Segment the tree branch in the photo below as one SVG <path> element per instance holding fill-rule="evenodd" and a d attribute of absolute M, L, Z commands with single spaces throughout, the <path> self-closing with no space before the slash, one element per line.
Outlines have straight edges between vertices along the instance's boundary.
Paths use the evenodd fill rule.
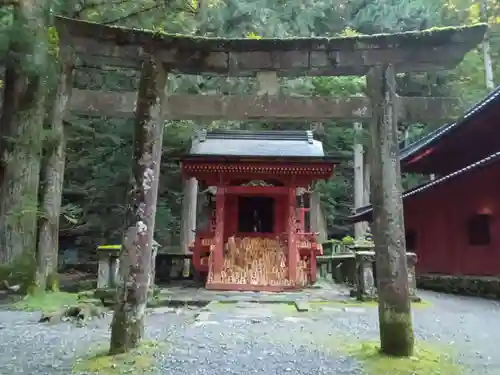
<path fill-rule="evenodd" d="M 139 15 L 160 8 L 165 8 L 170 11 L 174 11 L 174 10 L 186 12 L 193 14 L 197 14 L 197 10 L 190 2 L 184 2 L 182 6 L 175 5 L 175 2 L 170 0 L 165 0 L 162 2 L 160 1 L 156 4 L 150 7 L 137 10 L 126 15 L 110 21 L 103 22 L 101 23 L 105 25 L 114 24 Z M 130 0 L 121 0 L 119 1 L 126 2 Z"/>
<path fill-rule="evenodd" d="M 114 24 L 136 16 L 140 14 L 148 12 L 157 9 L 162 6 L 160 5 L 162 4 L 157 4 L 153 6 L 148 8 L 144 8 L 128 14 L 126 15 L 110 21 L 102 22 L 103 26 L 104 25 Z"/>
<path fill-rule="evenodd" d="M 99 7 L 104 6 L 117 6 L 133 1 L 131 0 L 120 0 L 111 2 L 103 0 L 104 1 L 98 2 L 92 2 L 86 3 L 83 5 L 75 13 L 71 18 L 79 19 L 83 19 L 82 14 L 89 11 L 93 10 L 97 10 Z"/>

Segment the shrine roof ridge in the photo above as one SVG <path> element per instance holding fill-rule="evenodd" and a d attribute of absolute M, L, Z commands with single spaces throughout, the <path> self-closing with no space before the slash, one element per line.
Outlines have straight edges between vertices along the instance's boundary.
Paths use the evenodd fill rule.
<path fill-rule="evenodd" d="M 259 139 L 278 140 L 291 140 L 312 142 L 313 138 L 313 132 L 309 130 L 259 130 L 255 131 L 241 130 L 215 130 L 209 131 L 203 130 L 197 135 L 199 138 L 212 139 L 240 139 L 255 140 Z"/>
<path fill-rule="evenodd" d="M 454 172 L 442 177 L 408 190 L 403 193 L 402 197 L 405 199 L 423 192 L 463 175 L 485 167 L 497 162 L 500 161 L 500 150 L 480 160 Z M 349 219 L 355 222 L 367 220 L 367 216 L 372 214 L 373 209 L 372 205 L 366 205 L 368 206 L 361 207 L 355 210 L 354 214 L 349 217 Z"/>
<path fill-rule="evenodd" d="M 211 131 L 201 130 L 193 139 L 190 155 L 225 156 L 258 157 L 265 157 L 288 158 L 301 157 L 320 158 L 325 157 L 322 144 L 319 140 L 314 140 L 312 131 L 274 130 L 255 131 L 235 130 L 219 130 Z"/>
<path fill-rule="evenodd" d="M 494 106 L 496 105 L 500 105 L 500 86 L 499 86 L 466 112 L 455 122 L 445 124 L 437 129 L 416 141 L 406 147 L 401 149 L 400 154 L 400 158 L 401 162 L 406 162 L 411 158 L 415 157 L 418 153 L 423 152 L 445 137 L 449 136 L 462 127 L 467 125 L 470 121 L 474 121 L 477 117 Z"/>
<path fill-rule="evenodd" d="M 364 34 L 352 36 L 318 37 L 270 38 L 220 38 L 166 33 L 158 30 L 152 30 L 129 28 L 123 26 L 109 25 L 57 16 L 55 20 L 57 26 L 62 27 L 73 36 L 90 37 L 94 39 L 113 40 L 120 44 L 137 44 L 146 43 L 152 40 L 165 42 L 167 46 L 199 49 L 208 48 L 212 50 L 241 52 L 262 51 L 290 51 L 304 49 L 320 50 L 327 49 L 343 49 L 349 46 L 356 47 L 356 43 L 362 43 L 362 48 L 382 46 L 395 46 L 394 44 L 413 42 L 420 44 L 433 45 L 469 40 L 475 32 L 482 36 L 487 28 L 487 24 L 481 23 L 456 27 L 437 27 L 419 31 L 409 31 L 397 33 Z"/>

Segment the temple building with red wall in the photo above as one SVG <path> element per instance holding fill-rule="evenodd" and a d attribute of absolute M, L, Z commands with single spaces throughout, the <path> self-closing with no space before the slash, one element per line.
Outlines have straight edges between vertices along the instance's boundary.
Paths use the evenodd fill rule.
<path fill-rule="evenodd" d="M 487 97 L 454 123 L 443 126 L 402 150 L 400 154 L 402 171 L 409 173 L 434 174 L 434 179 L 423 185 L 404 192 L 403 199 L 407 249 L 418 254 L 417 274 L 425 274 L 477 276 L 500 276 L 500 86 Z M 370 206 L 359 208 L 352 217 L 355 222 L 371 220 L 372 210 Z"/>
<path fill-rule="evenodd" d="M 183 178 L 194 178 L 211 193 L 196 230 L 196 238 L 192 246 L 193 264 L 198 271 L 206 275 L 206 287 L 211 289 L 232 290 L 278 291 L 299 288 L 315 282 L 316 274 L 316 255 L 323 252 L 317 238 L 318 233 L 311 232 L 306 218 L 310 218 L 308 205 L 304 203 L 315 181 L 330 178 L 334 171 L 335 161 L 325 156 L 321 142 L 314 139 L 311 131 L 220 131 L 202 131 L 194 138 L 190 152 L 181 159 Z"/>

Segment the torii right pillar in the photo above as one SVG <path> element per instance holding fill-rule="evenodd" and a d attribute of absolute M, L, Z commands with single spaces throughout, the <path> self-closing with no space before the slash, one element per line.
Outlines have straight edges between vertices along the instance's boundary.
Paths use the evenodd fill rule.
<path fill-rule="evenodd" d="M 398 116 L 395 69 L 391 63 L 372 67 L 367 77 L 367 90 L 371 99 L 373 116 L 370 124 L 371 194 L 374 218 L 373 226 L 379 299 L 379 318 L 381 345 L 382 352 L 387 353 L 397 352 L 401 355 L 412 355 L 414 342 L 407 269 L 401 176 L 398 141 Z"/>

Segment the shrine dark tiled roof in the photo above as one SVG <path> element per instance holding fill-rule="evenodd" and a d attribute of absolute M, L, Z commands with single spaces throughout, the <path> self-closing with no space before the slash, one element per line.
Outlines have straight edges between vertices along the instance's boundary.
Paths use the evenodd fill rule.
<path fill-rule="evenodd" d="M 405 148 L 402 148 L 400 152 L 400 159 L 403 163 L 420 152 L 427 149 L 443 138 L 451 134 L 458 129 L 464 126 L 470 125 L 474 126 L 473 122 L 475 118 L 487 110 L 499 104 L 500 102 L 500 86 L 496 87 L 490 94 L 465 113 L 461 118 L 454 122 L 442 126 L 415 142 L 409 145 Z"/>
<path fill-rule="evenodd" d="M 290 130 L 260 131 L 224 130 L 218 130 L 216 131 L 201 131 L 193 140 L 190 155 L 230 156 L 259 157 L 305 157 L 320 158 L 325 156 L 321 142 L 313 139 L 313 135 L 311 131 L 288 131 Z"/>
<path fill-rule="evenodd" d="M 412 196 L 416 195 L 425 191 L 468 173 L 490 165 L 493 163 L 498 163 L 500 160 L 500 151 L 492 154 L 487 157 L 469 165 L 459 170 L 437 179 L 411 189 L 404 192 L 402 196 L 403 200 Z M 371 215 L 373 210 L 372 204 L 356 209 L 349 219 L 353 221 L 361 221 Z"/>

